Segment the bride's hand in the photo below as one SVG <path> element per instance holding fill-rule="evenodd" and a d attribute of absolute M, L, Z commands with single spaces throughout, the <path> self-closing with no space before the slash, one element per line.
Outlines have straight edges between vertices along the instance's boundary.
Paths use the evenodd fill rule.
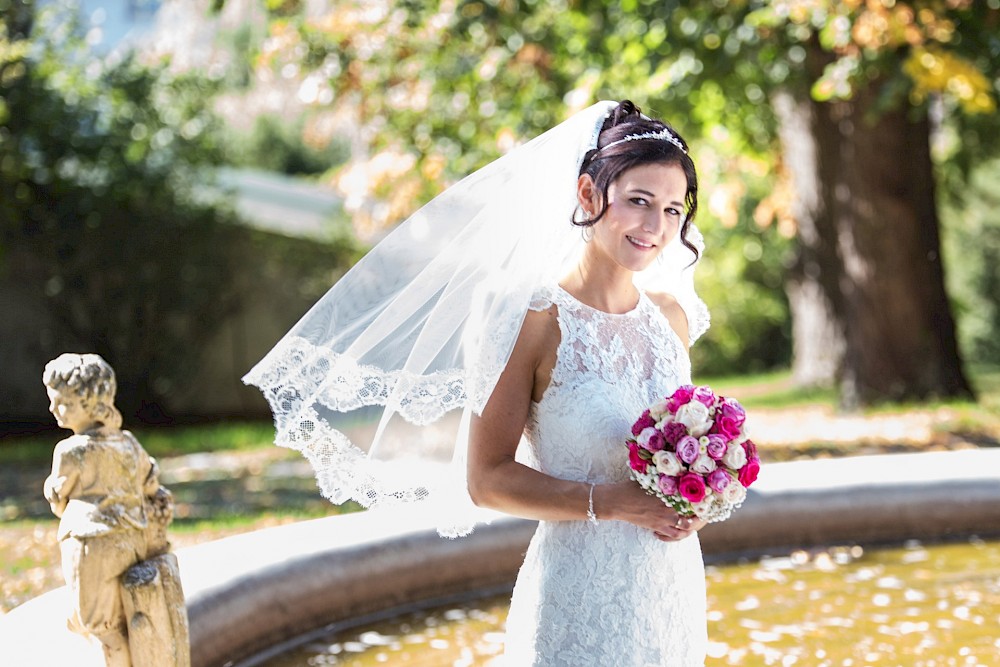
<path fill-rule="evenodd" d="M 652 531 L 657 538 L 663 541 L 676 541 L 689 536 L 704 526 L 705 522 L 701 519 L 685 517 L 663 504 L 661 500 L 647 493 L 634 482 L 628 481 L 612 484 L 602 485 L 594 489 L 596 515 L 601 519 L 621 520 Z"/>

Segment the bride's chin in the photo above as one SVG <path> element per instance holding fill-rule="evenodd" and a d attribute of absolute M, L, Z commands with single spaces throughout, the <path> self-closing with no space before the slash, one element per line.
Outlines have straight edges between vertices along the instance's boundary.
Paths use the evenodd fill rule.
<path fill-rule="evenodd" d="M 659 252 L 647 258 L 633 262 L 631 267 L 629 267 L 634 273 L 639 273 L 651 267 L 659 256 Z"/>

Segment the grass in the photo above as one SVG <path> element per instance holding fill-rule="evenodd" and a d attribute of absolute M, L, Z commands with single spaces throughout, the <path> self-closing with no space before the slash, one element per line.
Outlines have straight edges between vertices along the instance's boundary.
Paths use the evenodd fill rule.
<path fill-rule="evenodd" d="M 142 427 L 131 429 L 148 453 L 155 457 L 167 457 L 206 452 L 229 451 L 248 451 L 273 446 L 274 428 L 271 422 L 220 422 L 208 424 L 181 426 Z M 40 434 L 0 439 L 0 465 L 11 464 L 34 464 L 50 461 L 54 443 L 70 435 L 69 431 L 55 430 Z"/>
<path fill-rule="evenodd" d="M 970 380 L 978 393 L 978 400 L 935 400 L 919 403 L 887 404 L 871 407 L 863 411 L 867 415 L 900 414 L 913 411 L 940 412 L 942 416 L 935 429 L 942 434 L 953 433 L 970 437 L 974 441 L 984 436 L 995 441 L 1000 437 L 1000 367 L 973 367 L 969 371 Z M 221 422 L 201 425 L 135 428 L 134 432 L 146 450 L 155 457 L 166 457 L 205 452 L 258 450 L 272 446 L 274 431 L 271 422 Z M 749 375 L 699 378 L 700 383 L 710 385 L 719 392 L 737 398 L 748 409 L 790 410 L 807 406 L 825 406 L 835 410 L 837 406 L 836 391 L 831 388 L 799 388 L 793 384 L 789 369 Z M 53 444 L 67 435 L 67 431 L 54 430 L 43 434 L 20 437 L 10 437 L 0 440 L 0 465 L 46 463 L 50 460 Z"/>

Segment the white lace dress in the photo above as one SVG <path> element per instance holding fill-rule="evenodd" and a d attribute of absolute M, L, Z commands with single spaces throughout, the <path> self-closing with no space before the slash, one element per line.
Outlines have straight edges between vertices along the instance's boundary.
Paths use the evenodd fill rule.
<path fill-rule="evenodd" d="M 621 521 L 541 522 L 532 540 L 516 582 L 507 623 L 505 666 L 698 667 L 704 664 L 707 639 L 704 567 L 697 535 L 678 542 L 661 542 L 650 532 Z M 556 304 L 562 338 L 550 384 L 540 402 L 532 405 L 525 431 L 529 445 L 525 463 L 557 478 L 594 483 L 614 482 L 628 479 L 625 437 L 644 407 L 690 380 L 690 362 L 680 342 L 657 307 L 643 293 L 636 308 L 626 314 L 608 314 L 582 304 L 558 286 L 541 290 L 531 309 L 544 310 Z"/>

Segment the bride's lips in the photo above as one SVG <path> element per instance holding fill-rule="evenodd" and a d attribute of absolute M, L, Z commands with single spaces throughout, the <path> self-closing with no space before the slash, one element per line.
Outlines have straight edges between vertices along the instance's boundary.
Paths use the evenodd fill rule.
<path fill-rule="evenodd" d="M 655 248 L 655 244 L 649 243 L 628 235 L 626 235 L 626 239 L 634 246 L 640 249 L 645 250 L 651 250 Z"/>

